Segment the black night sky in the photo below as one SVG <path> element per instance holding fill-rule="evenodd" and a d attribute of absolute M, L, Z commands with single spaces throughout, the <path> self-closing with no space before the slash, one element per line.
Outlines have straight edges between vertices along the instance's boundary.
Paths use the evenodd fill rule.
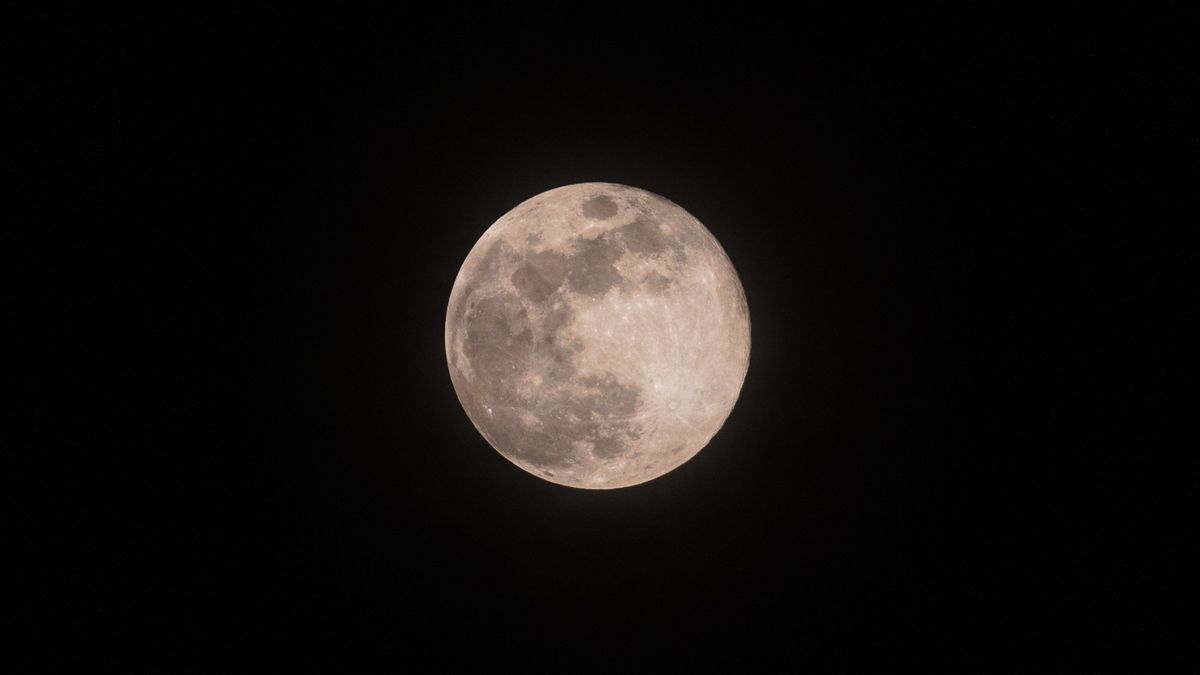
<path fill-rule="evenodd" d="M 1135 638 L 1171 639 L 1175 625 L 1142 606 L 1171 549 L 1138 523 L 1139 458 L 1166 444 L 1172 405 L 1156 378 L 1170 377 L 1170 358 L 1145 338 L 1168 304 L 1159 294 L 1182 251 L 1155 258 L 1165 238 L 1150 234 L 1180 188 L 1194 188 L 1196 137 L 1179 146 L 1185 100 L 1166 95 L 1176 69 L 1151 66 L 1137 40 L 1077 25 L 938 16 L 956 29 L 899 30 L 892 18 L 842 20 L 693 9 L 683 15 L 560 7 L 554 13 L 517 15 L 504 8 L 414 14 L 395 9 L 358 15 L 171 14 L 42 18 L 52 73 L 38 94 L 69 115 L 60 132 L 80 140 L 47 193 L 69 185 L 73 199 L 48 206 L 81 228 L 61 250 L 90 259 L 89 274 L 60 279 L 73 332 L 58 337 L 80 414 L 63 425 L 87 434 L 62 489 L 69 512 L 61 655 L 78 663 L 182 673 L 298 661 L 317 671 L 346 672 L 362 660 L 398 668 L 482 659 L 492 667 L 613 668 L 700 662 L 747 669 L 772 663 L 845 669 L 867 657 L 895 665 L 1007 670 L 1101 659 Z M 616 491 L 575 491 L 526 475 L 489 447 L 464 414 L 448 377 L 442 334 L 450 288 L 467 251 L 494 220 L 530 195 L 586 180 L 625 183 L 666 196 L 698 217 L 725 247 L 745 286 L 754 330 L 750 369 L 736 409 L 710 445 L 685 466 L 651 483 Z"/>

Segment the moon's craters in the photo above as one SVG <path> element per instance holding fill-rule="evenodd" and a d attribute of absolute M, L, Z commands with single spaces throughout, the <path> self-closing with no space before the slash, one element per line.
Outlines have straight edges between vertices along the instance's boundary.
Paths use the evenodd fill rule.
<path fill-rule="evenodd" d="M 465 410 L 486 439 L 514 464 L 554 482 L 584 488 L 611 488 L 637 484 L 666 473 L 696 454 L 720 428 L 737 398 L 749 360 L 749 317 L 740 283 L 725 253 L 704 227 L 682 209 L 657 195 L 621 185 L 593 183 L 553 189 L 520 204 L 494 224 L 470 252 L 454 284 L 447 317 L 446 348 L 452 381 Z"/>

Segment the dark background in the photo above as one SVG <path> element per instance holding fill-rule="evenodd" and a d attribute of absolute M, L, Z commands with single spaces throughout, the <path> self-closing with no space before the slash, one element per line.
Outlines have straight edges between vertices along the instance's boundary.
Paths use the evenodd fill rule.
<path fill-rule="evenodd" d="M 1196 178 L 1192 100 L 1171 87 L 1185 68 L 1169 35 L 1117 17 L 1119 29 L 1061 21 L 955 16 L 822 17 L 558 7 L 553 13 L 518 15 L 503 9 L 349 14 L 40 16 L 51 77 L 36 82 L 30 98 L 53 103 L 76 152 L 40 158 L 57 176 L 41 186 L 64 224 L 46 291 L 69 290 L 61 310 L 73 328 L 53 341 L 81 412 L 59 425 L 84 433 L 61 490 L 71 518 L 60 537 L 76 551 L 62 566 L 64 654 L 86 663 L 146 663 L 165 668 L 289 658 L 320 668 L 349 660 L 488 659 L 494 664 L 636 666 L 645 657 L 844 666 L 868 655 L 899 663 L 1026 668 L 1098 658 L 1146 639 L 1174 640 L 1178 627 L 1144 602 L 1164 598 L 1175 544 L 1140 522 L 1143 458 L 1165 445 L 1174 408 L 1161 383 L 1176 376 L 1156 322 L 1195 313 L 1159 297 L 1186 256 L 1162 232 Z M 647 484 L 610 492 L 566 489 L 521 472 L 488 446 L 462 411 L 449 380 L 442 343 L 446 304 L 458 267 L 482 231 L 516 203 L 552 187 L 584 181 L 622 182 L 666 196 L 702 220 L 727 250 L 744 283 L 754 328 L 750 370 L 735 411 L 709 446 L 682 468 Z"/>

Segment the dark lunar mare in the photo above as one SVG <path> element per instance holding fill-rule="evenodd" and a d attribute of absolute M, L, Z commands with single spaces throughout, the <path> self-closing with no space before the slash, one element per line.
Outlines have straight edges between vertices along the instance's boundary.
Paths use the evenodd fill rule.
<path fill-rule="evenodd" d="M 461 372 L 452 372 L 465 395 L 463 402 L 473 420 L 490 420 L 487 425 L 476 425 L 495 446 L 510 449 L 519 458 L 550 474 L 570 464 L 573 439 L 588 442 L 595 457 L 609 458 L 628 453 L 627 438 L 637 439 L 639 431 L 627 422 L 637 411 L 641 398 L 639 388 L 619 382 L 613 377 L 577 377 L 573 360 L 580 347 L 565 340 L 561 332 L 574 318 L 569 304 L 562 296 L 564 281 L 570 290 L 590 295 L 600 294 L 625 281 L 612 264 L 624 253 L 618 239 L 606 235 L 582 244 L 572 256 L 550 251 L 521 255 L 498 241 L 484 254 L 474 280 L 493 278 L 507 269 L 515 269 L 510 278 L 518 294 L 502 291 L 491 294 L 478 281 L 468 286 L 455 331 L 464 330 L 463 353 L 475 375 L 471 384 L 465 388 Z M 537 421 L 530 425 L 529 414 Z M 524 387 L 522 382 L 538 382 Z"/>

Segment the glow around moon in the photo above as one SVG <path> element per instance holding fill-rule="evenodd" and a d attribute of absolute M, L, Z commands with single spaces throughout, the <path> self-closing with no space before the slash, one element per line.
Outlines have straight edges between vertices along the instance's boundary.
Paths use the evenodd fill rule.
<path fill-rule="evenodd" d="M 497 451 L 522 469 L 547 480 L 572 487 L 603 489 L 634 485 L 659 477 L 686 462 L 710 442 L 732 411 L 749 366 L 750 324 L 745 296 L 735 270 L 718 242 L 698 220 L 665 198 L 630 186 L 589 182 L 550 190 L 521 203 L 493 224 L 470 251 L 452 287 L 445 328 L 445 345 L 451 378 L 461 404 L 478 430 Z"/>

